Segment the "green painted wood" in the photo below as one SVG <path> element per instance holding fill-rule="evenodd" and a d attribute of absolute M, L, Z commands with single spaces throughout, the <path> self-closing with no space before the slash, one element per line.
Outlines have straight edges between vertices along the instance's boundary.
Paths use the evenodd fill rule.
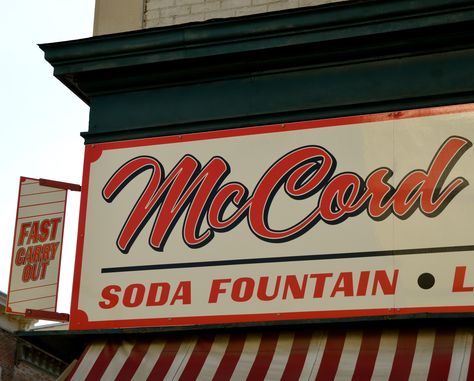
<path fill-rule="evenodd" d="M 244 332 L 248 334 L 286 330 L 289 326 L 293 330 L 301 330 L 314 329 L 316 324 L 319 329 L 345 329 L 349 326 L 354 329 L 392 329 L 396 330 L 410 327 L 414 329 L 424 328 L 429 329 L 435 329 L 441 327 L 472 327 L 474 314 L 416 314 L 395 316 L 330 319 L 272 322 L 264 323 L 227 324 L 219 325 L 199 325 L 180 327 L 164 327 L 94 330 L 70 331 L 61 330 L 55 331 L 20 331 L 16 333 L 19 338 L 46 350 L 63 361 L 70 362 L 78 358 L 86 347 L 87 343 L 100 339 L 112 340 L 118 337 L 132 340 L 151 339 L 158 337 L 165 339 L 169 337 L 187 336 L 191 334 L 204 335 L 219 332 L 223 334 L 231 334 L 235 332 Z"/>
<path fill-rule="evenodd" d="M 91 127 L 85 138 L 97 141 L 125 137 L 155 136 L 215 129 L 257 125 L 358 114 L 454 103 L 461 101 L 474 101 L 474 78 L 473 73 L 474 49 L 428 55 L 353 64 L 349 67 L 337 66 L 322 68 L 311 68 L 273 73 L 267 75 L 226 79 L 210 82 L 189 84 L 184 88 L 180 86 L 164 87 L 147 90 L 94 97 L 91 102 Z"/>
<path fill-rule="evenodd" d="M 82 135 L 88 143 L 155 136 L 378 112 L 460 103 L 474 102 L 474 2 L 465 0 L 398 0 L 368 1 L 360 0 L 343 2 L 322 6 L 193 24 L 145 30 L 58 43 L 41 45 L 47 59 L 54 67 L 54 74 L 82 99 L 91 105 L 89 130 Z"/>

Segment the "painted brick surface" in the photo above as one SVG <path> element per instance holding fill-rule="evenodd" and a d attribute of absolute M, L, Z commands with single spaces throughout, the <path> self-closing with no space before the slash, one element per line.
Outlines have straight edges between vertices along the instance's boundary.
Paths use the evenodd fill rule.
<path fill-rule="evenodd" d="M 146 0 L 145 5 L 144 24 L 145 28 L 166 26 L 213 19 L 235 17 L 302 7 L 312 6 L 344 1 L 346 0 Z"/>

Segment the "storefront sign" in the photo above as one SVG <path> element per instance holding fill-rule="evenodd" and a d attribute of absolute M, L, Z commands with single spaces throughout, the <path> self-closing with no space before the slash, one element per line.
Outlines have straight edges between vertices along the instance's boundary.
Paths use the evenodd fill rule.
<path fill-rule="evenodd" d="M 6 310 L 10 313 L 17 314 L 24 314 L 27 309 L 50 311 L 56 311 L 57 295 L 61 254 L 67 190 L 53 187 L 40 185 L 40 180 L 21 177 L 20 184 L 16 224 L 14 238 L 8 298 Z"/>
<path fill-rule="evenodd" d="M 474 105 L 459 106 L 352 117 L 91 145 L 86 147 L 83 195 L 71 318 L 71 329 L 202 324 L 392 315 L 425 312 L 474 312 L 474 241 L 470 222 L 474 213 Z"/>

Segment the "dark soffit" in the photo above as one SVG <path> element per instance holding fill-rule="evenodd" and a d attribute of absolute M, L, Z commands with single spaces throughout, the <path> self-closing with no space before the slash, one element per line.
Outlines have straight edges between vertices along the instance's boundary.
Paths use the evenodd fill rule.
<path fill-rule="evenodd" d="M 308 65 L 318 65 L 327 66 L 367 60 L 378 60 L 389 57 L 425 54 L 435 51 L 463 49 L 474 46 L 474 3 L 470 0 L 392 0 L 376 1 L 347 1 L 319 6 L 167 27 L 149 29 L 77 40 L 40 45 L 46 59 L 54 68 L 54 75 L 83 100 L 88 104 L 93 96 L 105 94 L 223 78 Z"/>

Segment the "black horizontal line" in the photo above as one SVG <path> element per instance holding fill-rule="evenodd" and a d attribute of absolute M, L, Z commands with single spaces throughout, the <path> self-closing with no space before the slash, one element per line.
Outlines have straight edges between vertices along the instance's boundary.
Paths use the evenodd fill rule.
<path fill-rule="evenodd" d="M 466 246 L 458 246 L 444 247 L 426 248 L 408 249 L 358 252 L 309 255 L 291 256 L 264 258 L 256 258 L 229 260 L 194 262 L 163 264 L 143 265 L 102 268 L 101 273 L 131 272 L 136 271 L 175 269 L 203 267 L 226 266 L 251 264 L 272 263 L 286 262 L 307 261 L 356 258 L 369 257 L 394 256 L 401 255 L 426 254 L 466 251 L 474 251 L 474 245 L 468 245 Z"/>

